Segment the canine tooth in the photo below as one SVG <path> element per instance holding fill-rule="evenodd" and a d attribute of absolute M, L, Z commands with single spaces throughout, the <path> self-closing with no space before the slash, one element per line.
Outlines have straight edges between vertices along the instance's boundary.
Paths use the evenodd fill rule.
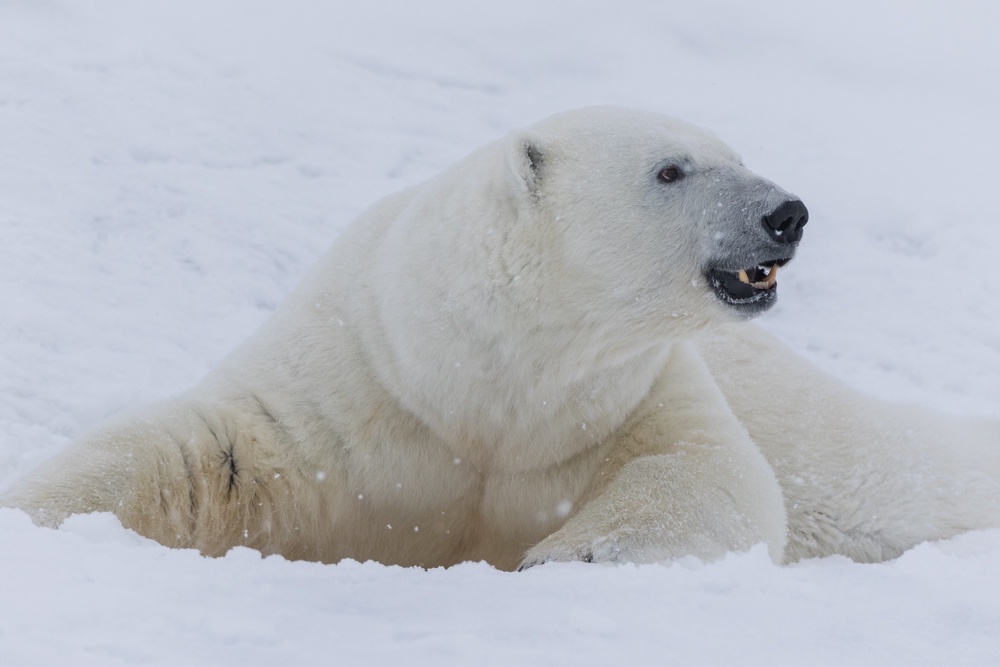
<path fill-rule="evenodd" d="M 763 283 L 767 289 L 768 288 L 773 287 L 776 283 L 778 268 L 778 264 L 773 264 L 768 275 L 766 279 Z"/>
<path fill-rule="evenodd" d="M 738 277 L 740 281 L 746 284 L 751 284 L 748 276 L 746 270 L 740 270 L 738 273 Z"/>

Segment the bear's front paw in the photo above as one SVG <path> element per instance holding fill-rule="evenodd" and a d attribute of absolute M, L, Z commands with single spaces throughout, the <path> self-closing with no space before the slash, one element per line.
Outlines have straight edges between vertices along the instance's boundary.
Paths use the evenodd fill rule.
<path fill-rule="evenodd" d="M 537 550 L 533 549 L 525 556 L 517 571 L 524 571 L 536 565 L 543 564 L 549 562 L 571 562 L 576 561 L 590 563 L 595 563 L 592 550 L 587 549 L 579 551 L 566 550 L 562 551 L 543 553 L 536 553 Z"/>
<path fill-rule="evenodd" d="M 581 536 L 576 539 L 570 539 L 557 533 L 543 541 L 527 552 L 517 571 L 522 571 L 539 564 L 550 562 L 618 563 L 636 560 L 625 553 L 615 536 L 602 536 L 591 539 Z"/>

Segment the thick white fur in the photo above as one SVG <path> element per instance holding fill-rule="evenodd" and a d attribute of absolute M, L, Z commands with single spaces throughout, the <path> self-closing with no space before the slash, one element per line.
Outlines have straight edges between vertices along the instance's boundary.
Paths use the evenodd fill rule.
<path fill-rule="evenodd" d="M 601 107 L 562 114 L 488 145 L 432 180 L 379 202 L 350 227 L 273 317 L 220 367 L 187 394 L 103 427 L 14 489 L 2 504 L 25 508 L 42 524 L 55 525 L 71 513 L 111 510 L 133 529 L 162 542 L 218 555 L 238 543 L 293 558 L 335 561 L 346 557 L 431 566 L 482 558 L 504 569 L 551 560 L 649 561 L 689 555 L 710 558 L 765 542 L 776 561 L 836 553 L 867 561 L 892 557 L 916 543 L 998 523 L 1000 425 L 952 422 L 873 403 L 823 377 L 754 326 L 740 322 L 707 284 L 702 272 L 716 257 L 753 254 L 762 216 L 789 195 L 743 168 L 733 151 L 704 131 L 662 116 Z M 679 183 L 663 184 L 655 176 L 665 164 L 680 164 L 688 175 Z"/>

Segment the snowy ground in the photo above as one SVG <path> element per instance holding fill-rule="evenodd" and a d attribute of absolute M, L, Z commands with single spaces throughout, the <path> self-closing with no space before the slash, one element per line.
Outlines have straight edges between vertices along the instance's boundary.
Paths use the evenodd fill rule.
<path fill-rule="evenodd" d="M 820 6 L 788 0 L 756 6 L 741 2 L 352 2 L 227 0 L 0 0 L 0 490 L 107 416 L 189 386 L 262 321 L 350 218 L 381 195 L 426 178 L 485 141 L 557 110 L 601 102 L 667 112 L 712 128 L 744 155 L 748 165 L 803 197 L 812 215 L 799 259 L 782 274 L 782 302 L 762 323 L 820 366 L 872 395 L 936 404 L 954 412 L 1000 415 L 1000 317 L 995 259 L 1000 247 L 1000 169 L 1000 4 L 971 0 L 946 3 L 849 0 Z M 1000 662 L 1000 530 L 916 548 L 895 562 L 870 567 L 832 558 L 779 569 L 759 550 L 707 565 L 692 562 L 640 567 L 549 565 L 515 576 L 476 563 L 432 572 L 353 563 L 332 566 L 267 559 L 242 549 L 216 560 L 169 550 L 127 533 L 106 516 L 78 517 L 58 532 L 34 528 L 20 512 L 0 509 L 0 665 L 509 664 L 986 664 Z"/>

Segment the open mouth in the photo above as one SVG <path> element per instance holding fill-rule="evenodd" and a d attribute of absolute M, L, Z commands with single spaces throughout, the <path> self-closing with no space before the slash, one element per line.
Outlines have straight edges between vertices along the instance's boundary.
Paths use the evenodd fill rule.
<path fill-rule="evenodd" d="M 777 276 L 779 267 L 783 266 L 790 260 L 786 259 L 775 259 L 734 271 L 719 269 L 709 269 L 706 273 L 708 279 L 719 299 L 750 316 L 763 312 L 773 304 L 777 297 Z"/>

